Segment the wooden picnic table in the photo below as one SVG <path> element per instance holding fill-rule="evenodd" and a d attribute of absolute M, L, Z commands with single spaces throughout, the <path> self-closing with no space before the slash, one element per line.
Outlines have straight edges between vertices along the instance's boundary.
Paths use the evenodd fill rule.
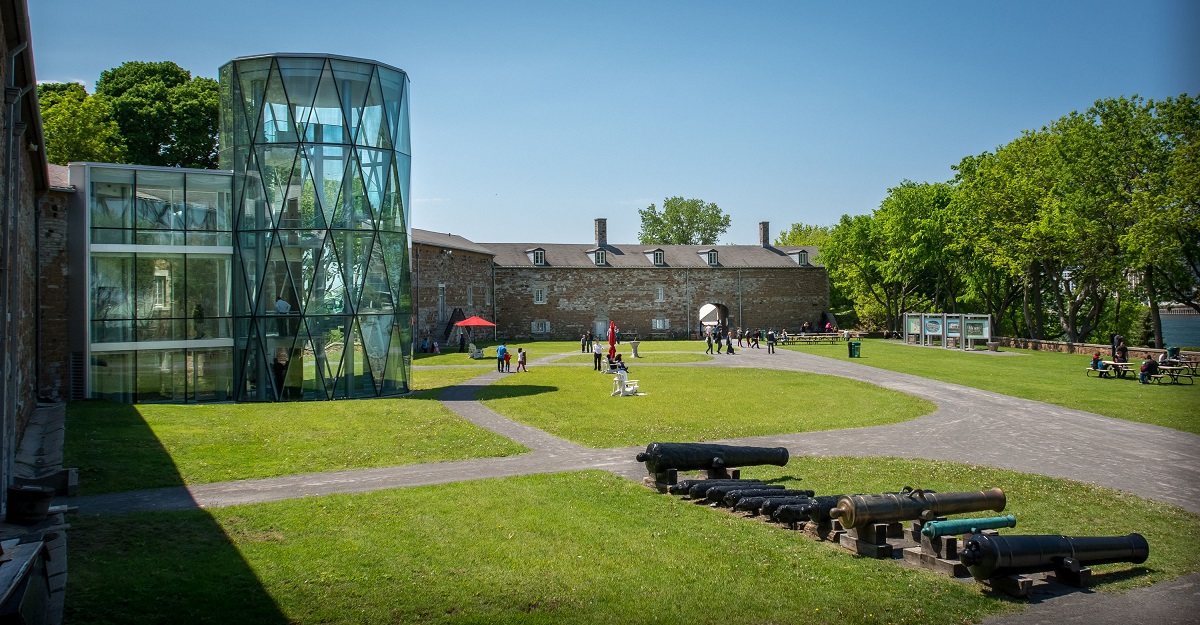
<path fill-rule="evenodd" d="M 1164 376 L 1170 379 L 1172 384 L 1182 384 L 1181 379 L 1186 379 L 1189 384 L 1194 384 L 1194 379 L 1191 371 L 1188 367 L 1180 366 L 1173 366 L 1161 365 L 1158 367 L 1159 375 L 1155 376 L 1150 376 L 1157 382 L 1162 383 Z"/>
<path fill-rule="evenodd" d="M 1180 359 L 1169 359 L 1166 363 L 1167 366 L 1178 367 L 1182 367 L 1189 370 L 1189 374 L 1194 376 L 1198 374 L 1198 367 L 1200 367 L 1200 361 L 1186 359 L 1188 360 Z"/>
<path fill-rule="evenodd" d="M 1110 361 L 1103 361 L 1107 368 L 1116 371 L 1117 377 L 1124 378 L 1128 372 L 1132 370 L 1134 363 Z"/>

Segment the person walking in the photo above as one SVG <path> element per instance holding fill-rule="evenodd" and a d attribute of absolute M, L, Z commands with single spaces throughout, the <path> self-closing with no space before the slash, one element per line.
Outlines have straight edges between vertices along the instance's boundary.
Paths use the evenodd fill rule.
<path fill-rule="evenodd" d="M 496 352 L 497 356 L 497 372 L 504 372 L 505 361 L 505 357 L 507 354 L 507 349 L 504 343 L 501 343 L 497 348 Z"/>
<path fill-rule="evenodd" d="M 776 337 L 773 328 L 770 328 L 767 333 L 767 340 L 768 354 L 772 354 L 775 353 L 775 347 Z"/>
<path fill-rule="evenodd" d="M 726 353 L 729 355 L 734 355 L 735 352 L 733 342 L 733 332 L 729 330 L 726 330 L 725 335 L 726 344 L 727 348 Z"/>
<path fill-rule="evenodd" d="M 711 332 L 706 331 L 705 334 L 706 345 L 706 349 L 705 354 L 713 354 L 713 348 L 714 350 L 713 342 L 713 338 Z"/>
<path fill-rule="evenodd" d="M 603 371 L 601 364 L 603 350 L 599 341 L 594 341 L 592 349 L 594 364 L 594 371 Z"/>
<path fill-rule="evenodd" d="M 527 354 L 529 353 L 522 348 L 518 348 L 517 361 L 517 367 L 516 371 L 519 372 L 523 371 L 528 372 L 527 367 Z"/>

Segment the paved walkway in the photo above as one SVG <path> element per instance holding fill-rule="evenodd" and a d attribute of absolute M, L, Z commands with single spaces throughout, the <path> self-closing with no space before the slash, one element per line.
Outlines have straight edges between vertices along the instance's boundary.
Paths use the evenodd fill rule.
<path fill-rule="evenodd" d="M 903 423 L 873 427 L 737 439 L 738 444 L 786 446 L 793 455 L 850 456 L 891 456 L 961 461 L 1076 480 L 1127 491 L 1200 513 L 1200 436 L 1147 424 L 1134 423 L 862 365 L 784 350 L 771 355 L 764 350 L 744 349 L 733 355 L 679 366 L 760 368 L 828 374 L 861 380 L 933 401 L 938 407 L 934 413 Z M 476 389 L 505 375 L 490 371 L 459 386 L 448 388 L 440 398 L 451 410 L 475 424 L 527 446 L 533 451 L 522 456 L 303 475 L 74 498 L 66 501 L 84 513 L 103 514 L 152 509 L 167 510 L 223 506 L 335 493 L 350 493 L 487 478 L 600 468 L 640 481 L 646 472 L 633 457 L 641 448 L 590 449 L 503 417 L 473 400 Z M 1119 595 L 1072 593 L 1035 604 L 1018 616 L 993 620 L 996 625 L 1020 622 L 1081 622 L 1071 615 L 1090 614 L 1085 622 L 1138 622 L 1147 600 L 1156 603 L 1156 623 L 1193 622 L 1200 611 L 1200 574 Z M 531 361 L 531 368 L 552 363 L 560 354 Z"/>

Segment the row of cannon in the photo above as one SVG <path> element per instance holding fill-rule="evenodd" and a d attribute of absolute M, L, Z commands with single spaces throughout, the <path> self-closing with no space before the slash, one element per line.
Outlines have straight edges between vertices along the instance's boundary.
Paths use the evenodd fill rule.
<path fill-rule="evenodd" d="M 977 518 L 946 519 L 951 515 L 1004 510 L 1008 502 L 1001 488 L 962 492 L 940 492 L 908 488 L 889 493 L 816 495 L 815 491 L 789 488 L 729 474 L 729 468 L 768 464 L 784 466 L 788 459 L 786 448 L 765 448 L 683 443 L 653 443 L 636 458 L 645 464 L 660 491 L 759 517 L 803 531 L 813 538 L 835 542 L 866 557 L 895 558 L 892 539 L 905 538 L 918 546 L 905 548 L 901 556 L 913 563 L 956 576 L 970 575 L 979 581 L 1018 596 L 1027 595 L 1033 582 L 1024 575 L 1052 572 L 1059 581 L 1082 587 L 1090 581 L 1089 565 L 1125 562 L 1140 564 L 1148 558 L 1149 545 L 1143 536 L 1071 537 L 1056 535 L 999 535 L 995 530 L 1016 527 L 1014 515 Z M 678 471 L 708 470 L 707 478 L 678 480 Z M 900 523 L 913 522 L 907 531 Z"/>

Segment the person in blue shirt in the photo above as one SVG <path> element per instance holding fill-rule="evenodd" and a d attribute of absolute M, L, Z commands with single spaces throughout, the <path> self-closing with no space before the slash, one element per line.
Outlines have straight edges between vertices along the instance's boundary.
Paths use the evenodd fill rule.
<path fill-rule="evenodd" d="M 501 343 L 497 348 L 497 372 L 503 372 L 504 370 L 505 356 L 507 352 L 507 349 L 504 343 Z"/>

